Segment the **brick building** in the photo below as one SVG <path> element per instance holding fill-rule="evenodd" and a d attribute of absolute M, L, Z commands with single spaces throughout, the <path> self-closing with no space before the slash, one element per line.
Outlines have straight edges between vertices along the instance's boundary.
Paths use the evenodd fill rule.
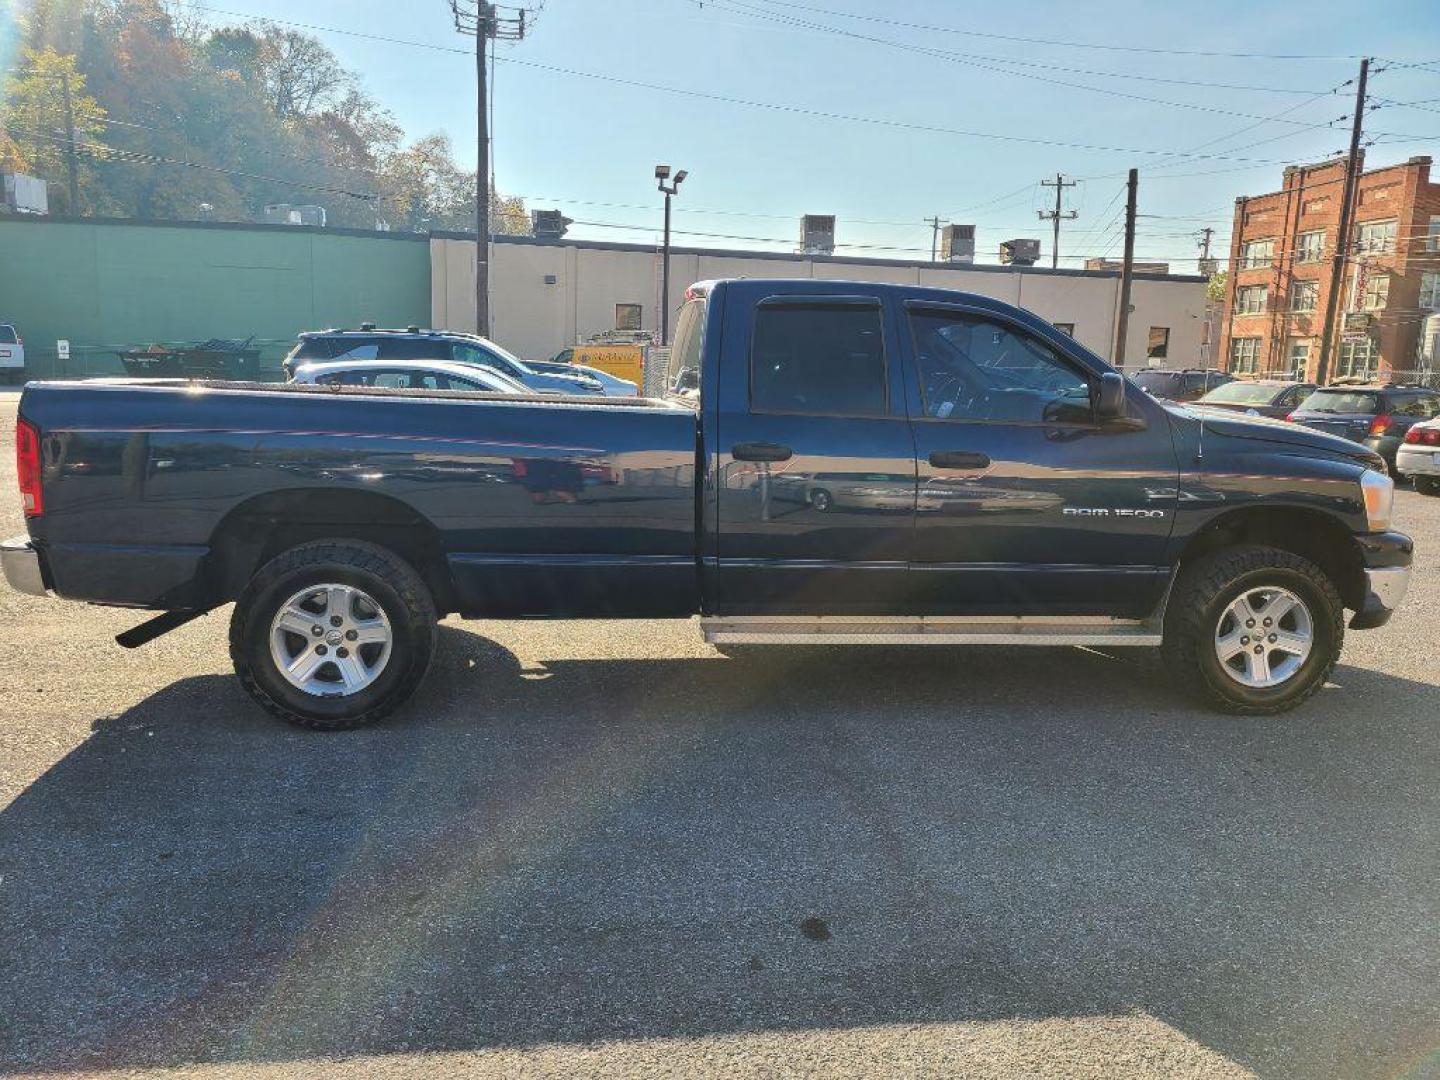
<path fill-rule="evenodd" d="M 1222 367 L 1238 375 L 1292 375 L 1313 379 L 1317 370 L 1325 309 L 1334 282 L 1333 265 L 1345 171 L 1344 157 L 1312 165 L 1286 167 L 1281 191 L 1236 199 L 1226 296 L 1226 313 L 1219 358 Z M 1360 173 L 1353 216 L 1352 237 L 1342 282 L 1328 377 L 1394 378 L 1409 381 L 1417 370 L 1433 366 L 1420 356 L 1421 329 L 1427 315 L 1440 310 L 1440 184 L 1430 182 L 1430 157 L 1414 157 L 1403 163 Z"/>

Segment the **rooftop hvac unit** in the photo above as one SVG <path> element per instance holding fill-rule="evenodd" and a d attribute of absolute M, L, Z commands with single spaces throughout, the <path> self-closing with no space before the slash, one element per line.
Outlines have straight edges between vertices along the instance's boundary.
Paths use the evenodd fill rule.
<path fill-rule="evenodd" d="M 975 225 L 950 224 L 945 226 L 941 234 L 941 261 L 959 263 L 973 263 L 975 254 Z"/>
<path fill-rule="evenodd" d="M 1028 266 L 1032 265 L 1038 260 L 1040 253 L 1040 241 L 1036 239 L 1013 239 L 1001 243 L 999 251 L 999 259 L 1002 264 Z"/>
<path fill-rule="evenodd" d="M 806 215 L 802 217 L 800 236 L 800 253 L 808 254 L 833 255 L 835 246 L 835 227 L 836 219 L 834 215 Z"/>
<path fill-rule="evenodd" d="M 532 222 L 532 233 L 536 238 L 549 239 L 560 239 L 566 234 L 569 224 L 573 223 L 573 219 L 566 217 L 558 210 L 535 210 L 531 212 Z"/>
<path fill-rule="evenodd" d="M 326 210 L 321 206 L 312 204 L 302 205 L 280 203 L 282 204 L 266 204 L 263 209 L 265 223 L 321 227 L 326 226 Z"/>

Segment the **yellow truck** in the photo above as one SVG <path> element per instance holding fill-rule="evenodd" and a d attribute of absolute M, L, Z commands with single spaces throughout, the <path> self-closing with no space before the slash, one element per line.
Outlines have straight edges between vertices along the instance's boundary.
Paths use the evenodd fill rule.
<path fill-rule="evenodd" d="M 643 347 L 639 344 L 580 344 L 563 349 L 552 358 L 552 362 L 582 365 L 600 370 L 643 387 Z"/>

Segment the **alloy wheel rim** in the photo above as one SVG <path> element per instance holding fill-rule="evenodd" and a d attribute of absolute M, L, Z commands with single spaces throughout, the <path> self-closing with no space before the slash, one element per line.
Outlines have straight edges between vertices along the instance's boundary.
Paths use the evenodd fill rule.
<path fill-rule="evenodd" d="M 1285 588 L 1262 586 L 1245 590 L 1225 607 L 1216 625 L 1213 646 L 1222 669 L 1232 680 L 1248 688 L 1261 689 L 1279 686 L 1294 676 L 1307 660 L 1314 645 L 1314 620 L 1308 607 L 1300 597 Z"/>
<path fill-rule="evenodd" d="M 384 609 L 365 591 L 346 584 L 328 583 L 309 586 L 293 594 L 278 609 L 270 629 L 271 658 L 282 677 L 294 687 L 310 695 L 322 697 L 350 696 L 371 686 L 384 670 L 392 652 L 394 635 Z"/>

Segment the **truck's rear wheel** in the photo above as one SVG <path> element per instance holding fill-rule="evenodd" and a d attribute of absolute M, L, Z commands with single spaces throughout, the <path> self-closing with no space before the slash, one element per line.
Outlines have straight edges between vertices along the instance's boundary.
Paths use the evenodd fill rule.
<path fill-rule="evenodd" d="M 1200 698 L 1229 712 L 1256 715 L 1280 713 L 1299 704 L 1321 688 L 1336 664 L 1343 641 L 1343 604 L 1333 583 L 1317 565 L 1288 551 L 1255 545 L 1242 545 L 1215 551 L 1182 570 L 1168 604 L 1162 656 L 1172 677 Z"/>
<path fill-rule="evenodd" d="M 429 666 L 435 643 L 436 611 L 428 588 L 414 568 L 389 550 L 361 541 L 310 542 L 279 554 L 256 573 L 237 601 L 230 625 L 231 660 L 247 692 L 265 709 L 289 723 L 324 730 L 354 728 L 379 719 L 396 709 L 413 693 Z"/>

